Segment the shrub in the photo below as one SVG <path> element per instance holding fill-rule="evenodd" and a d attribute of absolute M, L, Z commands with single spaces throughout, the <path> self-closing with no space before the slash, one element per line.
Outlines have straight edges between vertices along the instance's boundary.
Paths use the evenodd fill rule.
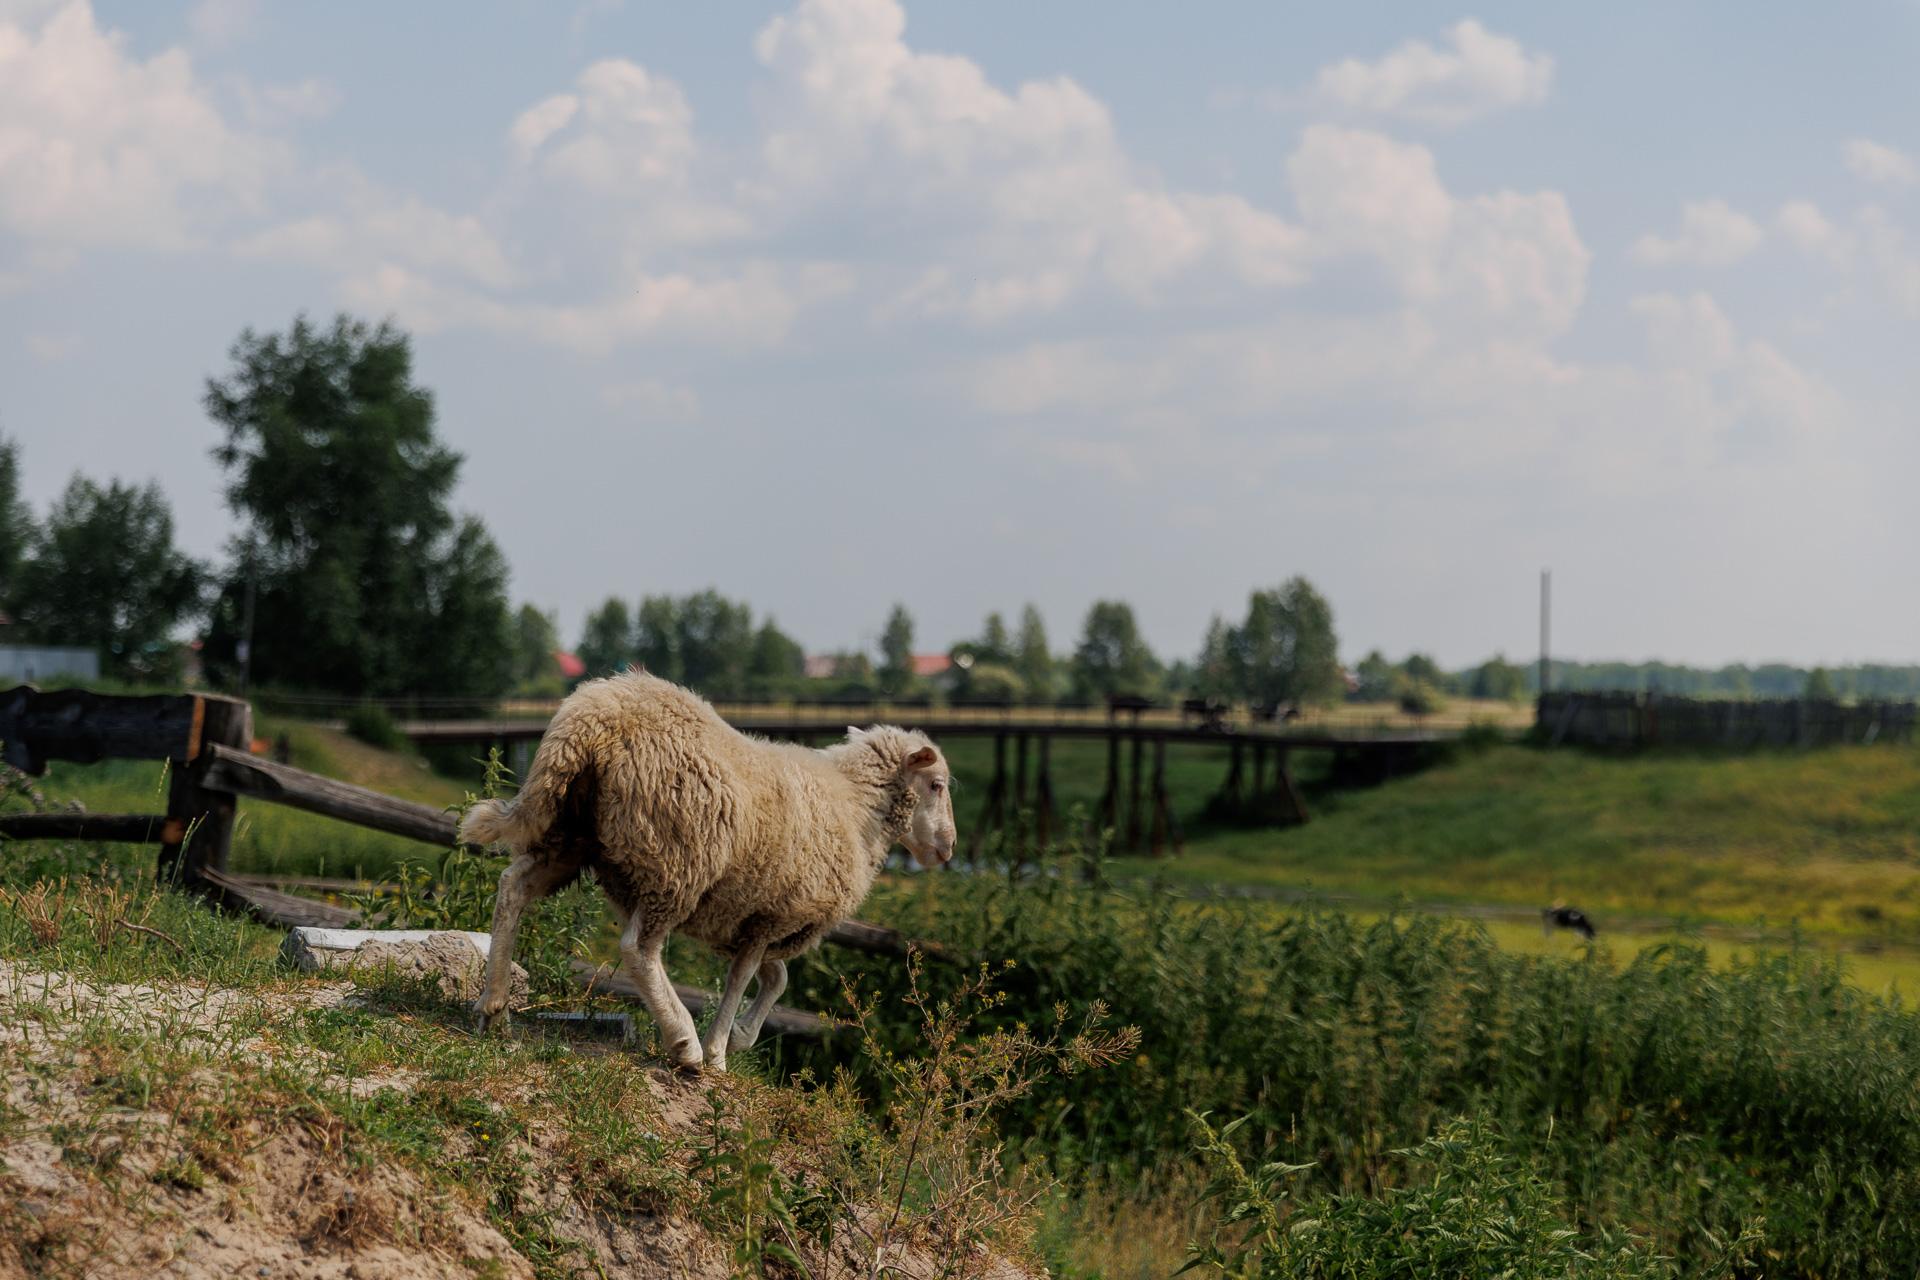
<path fill-rule="evenodd" d="M 349 735 L 372 746 L 385 750 L 400 750 L 408 746 L 407 741 L 387 711 L 379 704 L 365 703 L 352 709 L 346 717 L 345 728 Z"/>

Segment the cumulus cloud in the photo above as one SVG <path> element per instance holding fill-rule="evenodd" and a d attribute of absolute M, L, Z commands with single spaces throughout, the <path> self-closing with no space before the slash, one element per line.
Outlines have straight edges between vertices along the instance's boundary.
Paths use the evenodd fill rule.
<path fill-rule="evenodd" d="M 177 249 L 193 244 L 236 213 L 258 207 L 271 176 L 287 162 L 282 144 L 228 124 L 181 50 L 173 48 L 144 61 L 128 54 L 124 39 L 100 29 L 86 0 L 72 0 L 56 9 L 29 5 L 26 20 L 0 21 L 0 226 L 49 242 Z"/>
<path fill-rule="evenodd" d="M 1844 143 L 1843 158 L 1848 170 L 1861 180 L 1880 185 L 1896 187 L 1910 187 L 1920 180 L 1920 170 L 1911 156 L 1894 147 L 1862 138 L 1856 138 Z"/>
<path fill-rule="evenodd" d="M 1822 258 L 1837 266 L 1845 266 L 1851 262 L 1854 249 L 1854 236 L 1834 224 L 1815 203 L 1803 199 L 1785 203 L 1775 216 L 1775 224 L 1784 238 L 1803 253 Z"/>
<path fill-rule="evenodd" d="M 1458 199 L 1441 183 L 1431 151 L 1375 133 L 1321 125 L 1308 128 L 1288 164 L 1288 174 L 1305 224 L 1320 253 L 1364 255 L 1381 264 L 1409 301 L 1449 311 L 1454 319 L 1545 339 L 1569 326 L 1583 299 L 1590 254 L 1578 236 L 1567 203 L 1558 192 L 1503 192 Z"/>
<path fill-rule="evenodd" d="M 1315 97 L 1321 102 L 1351 111 L 1390 116 L 1438 127 L 1454 127 L 1501 109 L 1542 102 L 1549 92 L 1555 64 L 1550 54 L 1530 53 L 1514 38 L 1494 33 L 1470 18 L 1450 27 L 1440 48 L 1419 39 L 1408 40 L 1374 62 L 1350 58 L 1321 69 L 1314 84 Z"/>
<path fill-rule="evenodd" d="M 1683 265 L 1718 267 L 1737 261 L 1757 249 L 1766 237 L 1763 229 L 1751 218 L 1718 199 L 1687 203 L 1683 208 L 1681 227 L 1677 234 L 1670 237 L 1649 233 L 1639 238 L 1628 251 L 1635 261 L 1649 266 Z"/>

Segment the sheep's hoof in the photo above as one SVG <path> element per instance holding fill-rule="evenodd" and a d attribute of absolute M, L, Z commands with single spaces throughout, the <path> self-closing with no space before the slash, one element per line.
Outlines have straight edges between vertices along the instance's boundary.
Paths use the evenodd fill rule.
<path fill-rule="evenodd" d="M 489 1011 L 483 1002 L 475 1008 L 480 1034 L 488 1034 L 497 1030 L 504 1030 L 510 1023 L 510 1016 L 507 1010 L 503 1007 Z"/>
<path fill-rule="evenodd" d="M 689 1040 L 667 1046 L 667 1055 L 675 1069 L 683 1072 L 696 1073 L 700 1072 L 705 1064 L 704 1056 L 701 1047 L 697 1041 Z"/>

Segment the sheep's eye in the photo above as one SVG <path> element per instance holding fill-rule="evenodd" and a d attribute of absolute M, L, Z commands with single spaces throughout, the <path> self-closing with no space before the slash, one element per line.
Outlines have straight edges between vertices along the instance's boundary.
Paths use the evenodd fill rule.
<path fill-rule="evenodd" d="M 930 789 L 933 793 L 937 794 L 943 791 L 946 785 L 943 781 L 935 780 L 930 784 Z"/>

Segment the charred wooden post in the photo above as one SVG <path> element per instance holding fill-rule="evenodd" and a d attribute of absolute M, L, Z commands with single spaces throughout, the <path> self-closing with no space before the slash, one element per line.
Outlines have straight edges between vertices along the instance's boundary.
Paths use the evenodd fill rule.
<path fill-rule="evenodd" d="M 1097 838 L 1103 831 L 1115 828 L 1117 824 L 1119 798 L 1120 740 L 1117 730 L 1110 730 L 1107 736 L 1108 746 L 1106 785 L 1096 812 L 1094 834 Z"/>
<path fill-rule="evenodd" d="M 1208 804 L 1208 812 L 1211 817 L 1238 817 L 1244 806 L 1244 742 L 1236 736 L 1229 746 L 1229 768 L 1225 781 Z"/>
<path fill-rule="evenodd" d="M 1256 739 L 1253 744 L 1253 767 L 1250 794 L 1255 804 L 1259 804 L 1259 798 L 1265 794 L 1265 784 L 1266 742 Z"/>
<path fill-rule="evenodd" d="M 1012 836 L 1016 861 L 1023 861 L 1030 850 L 1031 839 L 1028 782 L 1029 750 L 1029 734 L 1022 732 L 1016 736 L 1013 809 L 1014 821 Z"/>
<path fill-rule="evenodd" d="M 201 873 L 206 868 L 225 870 L 230 853 L 236 805 L 233 793 L 205 785 L 221 748 L 246 760 L 252 740 L 251 705 L 241 700 L 208 695 L 198 697 L 196 748 L 188 759 L 169 759 L 170 780 L 167 812 L 157 870 L 159 880 L 203 893 L 209 889 Z"/>

